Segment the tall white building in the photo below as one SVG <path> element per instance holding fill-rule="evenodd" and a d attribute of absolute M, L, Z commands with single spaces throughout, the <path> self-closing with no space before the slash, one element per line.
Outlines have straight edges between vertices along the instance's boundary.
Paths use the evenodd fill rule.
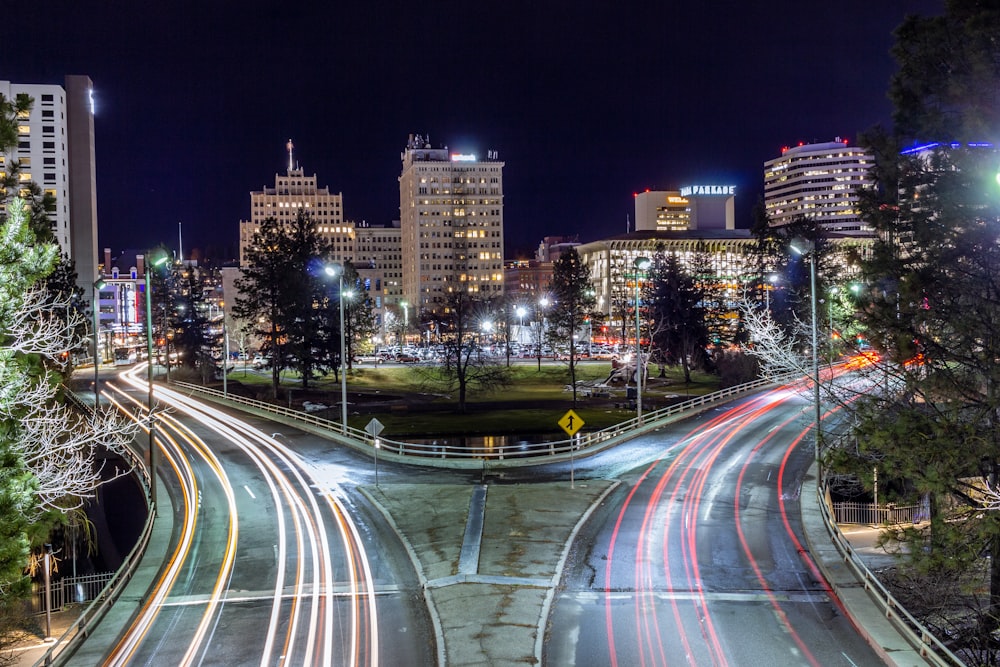
<path fill-rule="evenodd" d="M 371 301 L 376 319 L 376 324 L 384 340 L 389 339 L 385 331 L 388 313 L 401 319 L 404 314 L 401 304 L 404 300 L 402 294 L 402 267 L 401 230 L 397 220 L 390 226 L 372 226 L 362 223 L 355 227 L 356 237 L 355 253 L 352 263 L 359 275 L 364 290 Z"/>
<path fill-rule="evenodd" d="M 399 180 L 402 246 L 403 294 L 412 312 L 445 312 L 448 294 L 461 290 L 477 297 L 493 297 L 503 294 L 504 279 L 503 258 L 503 164 L 491 150 L 485 161 L 472 154 L 451 153 L 447 148 L 434 148 L 419 135 L 411 135 L 401 156 L 402 170 Z"/>
<path fill-rule="evenodd" d="M 27 84 L 0 81 L 0 94 L 11 100 L 24 93 L 34 100 L 30 112 L 17 117 L 17 146 L 8 154 L 0 154 L 0 172 L 6 173 L 15 162 L 19 163 L 19 180 L 23 183 L 33 182 L 55 199 L 55 209 L 50 213 L 53 231 L 62 253 L 67 254 L 75 263 L 79 285 L 88 295 L 97 276 L 97 222 L 93 84 L 87 75 L 69 75 L 64 78 L 65 86 L 41 84 Z"/>
<path fill-rule="evenodd" d="M 858 208 L 859 191 L 874 184 L 871 170 L 874 165 L 874 157 L 863 148 L 849 146 L 847 141 L 839 138 L 832 142 L 800 145 L 792 148 L 783 148 L 781 156 L 764 162 L 765 208 L 773 226 L 785 226 L 797 217 L 813 218 L 824 231 L 854 234 L 872 234 L 872 228 L 861 220 Z"/>
<path fill-rule="evenodd" d="M 307 213 L 319 232 L 333 247 L 333 260 L 341 262 L 354 258 L 355 234 L 354 223 L 343 220 L 343 193 L 331 193 L 328 187 L 319 188 L 316 175 L 306 176 L 303 169 L 293 166 L 292 142 L 288 141 L 289 162 L 285 175 L 276 174 L 274 188 L 265 185 L 260 191 L 251 191 L 250 196 L 251 203 L 250 220 L 240 220 L 240 266 L 246 266 L 246 252 L 264 219 L 275 218 L 280 224 L 294 221 L 300 211 Z"/>

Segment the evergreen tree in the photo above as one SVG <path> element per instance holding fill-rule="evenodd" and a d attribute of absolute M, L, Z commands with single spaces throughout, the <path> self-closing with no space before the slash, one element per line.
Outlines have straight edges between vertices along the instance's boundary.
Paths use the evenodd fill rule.
<path fill-rule="evenodd" d="M 653 263 L 649 271 L 645 297 L 648 306 L 654 355 L 664 364 L 674 366 L 679 365 L 683 370 L 686 382 L 690 382 L 692 367 L 703 368 L 705 361 L 705 349 L 709 342 L 704 310 L 701 305 L 703 294 L 691 276 L 686 274 L 675 253 L 664 254 L 661 247 L 653 258 Z"/>
<path fill-rule="evenodd" d="M 883 486 L 927 499 L 932 510 L 930 530 L 905 530 L 900 536 L 919 545 L 906 550 L 912 562 L 928 570 L 962 576 L 989 557 L 989 600 L 974 634 L 982 649 L 994 656 L 999 647 L 994 634 L 1000 626 L 1000 516 L 990 499 L 1000 499 L 1000 430 L 996 420 L 1000 405 L 1000 286 L 995 275 L 1000 262 L 1000 203 L 996 150 L 967 143 L 995 137 L 1000 83 L 1000 4 L 995 1 L 951 0 L 942 17 L 909 17 L 898 30 L 894 54 L 901 65 L 890 86 L 896 124 L 893 135 L 878 128 L 865 138 L 878 154 L 877 187 L 862 199 L 863 214 L 878 232 L 872 259 L 864 264 L 866 291 L 860 315 L 873 344 L 879 347 L 886 361 L 880 390 L 856 404 L 858 446 L 836 450 L 833 463 L 840 471 L 852 471 L 871 485 L 871 469 L 877 464 Z M 897 148 L 915 142 L 944 142 L 936 148 L 900 155 Z"/>
<path fill-rule="evenodd" d="M 303 388 L 307 388 L 313 373 L 331 366 L 336 369 L 340 349 L 332 344 L 339 334 L 339 319 L 335 335 L 331 317 L 328 277 L 322 271 L 330 253 L 328 246 L 305 213 L 300 211 L 295 220 L 287 224 L 270 217 L 262 223 L 247 253 L 247 266 L 236 283 L 239 294 L 233 307 L 236 317 L 253 325 L 255 335 L 263 339 L 271 358 L 273 396 L 277 398 L 281 371 L 289 366 L 301 372 Z"/>
<path fill-rule="evenodd" d="M 573 389 L 573 405 L 577 402 L 576 367 L 578 350 L 576 340 L 581 330 L 585 328 L 585 321 L 592 316 L 596 303 L 595 295 L 588 271 L 575 248 L 571 248 L 560 255 L 553 268 L 553 274 L 550 290 L 556 306 L 550 311 L 551 334 L 554 339 L 567 345 L 569 350 L 569 366 L 570 382 Z"/>

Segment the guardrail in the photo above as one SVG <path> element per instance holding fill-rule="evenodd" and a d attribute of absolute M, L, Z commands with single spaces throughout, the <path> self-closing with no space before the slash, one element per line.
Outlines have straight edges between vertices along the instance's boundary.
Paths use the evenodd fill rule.
<path fill-rule="evenodd" d="M 846 566 L 850 569 L 872 599 L 905 639 L 926 659 L 932 664 L 946 666 L 962 666 L 966 664 L 903 607 L 868 568 L 839 529 L 828 502 L 826 486 L 817 484 L 817 500 L 827 529 Z"/>
<path fill-rule="evenodd" d="M 150 492 L 150 483 L 149 471 L 141 455 L 130 447 L 124 452 L 135 470 L 139 472 L 138 478 L 143 489 L 147 507 L 147 518 L 139 538 L 121 565 L 101 591 L 70 626 L 40 658 L 34 663 L 34 667 L 62 664 L 64 660 L 69 660 L 79 644 L 89 636 L 92 627 L 99 623 L 119 598 L 132 578 L 144 554 L 152 532 L 155 514 Z M 65 396 L 80 409 L 93 411 L 93 406 L 87 404 L 71 391 L 65 388 Z"/>
<path fill-rule="evenodd" d="M 594 453 L 617 442 L 660 427 L 664 421 L 681 414 L 706 408 L 767 386 L 788 383 L 802 379 L 797 372 L 766 378 L 724 389 L 644 414 L 642 418 L 634 417 L 607 428 L 578 434 L 574 438 L 535 443 L 521 443 L 478 449 L 442 444 L 417 443 L 382 437 L 377 438 L 379 452 L 410 460 L 416 464 L 433 465 L 434 461 L 447 460 L 453 465 L 462 463 L 477 466 L 490 462 L 504 462 L 517 465 L 537 465 L 556 457 L 568 457 Z M 173 385 L 232 406 L 247 408 L 266 414 L 288 418 L 322 429 L 325 436 L 370 453 L 377 440 L 366 432 L 349 426 L 345 430 L 341 423 L 321 418 L 304 412 L 265 402 L 227 394 L 220 391 L 185 382 L 174 382 Z"/>

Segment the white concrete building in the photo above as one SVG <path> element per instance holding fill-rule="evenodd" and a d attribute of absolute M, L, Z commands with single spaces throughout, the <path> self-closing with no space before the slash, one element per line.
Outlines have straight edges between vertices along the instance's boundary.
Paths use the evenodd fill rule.
<path fill-rule="evenodd" d="M 772 225 L 777 227 L 786 225 L 798 217 L 813 218 L 818 224 L 820 229 L 827 232 L 870 235 L 873 231 L 860 217 L 857 204 L 861 190 L 874 184 L 871 172 L 874 165 L 874 157 L 865 149 L 849 146 L 847 141 L 839 138 L 832 142 L 800 145 L 792 148 L 783 148 L 781 156 L 764 162 L 765 207 Z"/>
<path fill-rule="evenodd" d="M 371 300 L 378 328 L 384 340 L 388 338 L 385 331 L 387 312 L 396 317 L 403 318 L 402 261 L 401 229 L 397 220 L 390 226 L 372 226 L 362 223 L 356 226 L 355 254 L 352 263 L 359 275 L 367 295 Z"/>
<path fill-rule="evenodd" d="M 472 154 L 451 153 L 447 148 L 434 148 L 419 135 L 411 135 L 401 156 L 402 170 L 399 180 L 402 244 L 403 294 L 414 319 L 422 312 L 445 312 L 448 294 L 462 289 L 475 296 L 487 298 L 502 295 L 504 286 L 503 205 L 503 164 L 491 150 L 485 161 Z"/>
<path fill-rule="evenodd" d="M 19 165 L 19 180 L 23 183 L 33 182 L 55 199 L 55 209 L 50 213 L 53 231 L 62 252 L 75 262 L 79 285 L 88 295 L 97 276 L 97 219 L 93 84 L 87 75 L 69 75 L 64 78 L 65 86 L 44 84 L 28 84 L 0 81 L 0 94 L 10 100 L 23 93 L 34 100 L 30 112 L 17 118 L 17 146 L 8 154 L 0 154 L 0 172 L 6 173 L 16 161 Z"/>

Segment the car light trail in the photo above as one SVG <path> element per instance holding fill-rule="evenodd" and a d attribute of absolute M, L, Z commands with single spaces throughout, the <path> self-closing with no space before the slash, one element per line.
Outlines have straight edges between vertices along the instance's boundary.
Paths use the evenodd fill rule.
<path fill-rule="evenodd" d="M 344 505 L 338 485 L 319 485 L 308 464 L 282 443 L 219 410 L 200 403 L 166 387 L 157 387 L 157 400 L 180 411 L 200 425 L 219 434 L 225 442 L 248 457 L 266 485 L 276 509 L 276 570 L 270 594 L 271 604 L 266 627 L 261 628 L 263 643 L 260 665 L 288 664 L 319 665 L 342 664 L 377 664 L 379 640 L 374 586 L 370 565 L 359 532 Z M 173 588 L 191 554 L 199 510 L 194 500 L 200 496 L 196 468 L 184 453 L 181 442 L 211 470 L 225 496 L 230 524 L 223 562 L 206 597 L 205 608 L 195 630 L 171 638 L 171 643 L 188 642 L 180 664 L 201 664 L 210 653 L 212 638 L 226 602 L 235 599 L 226 595 L 236 558 L 239 521 L 234 489 L 216 452 L 176 419 L 157 414 L 164 427 L 158 434 L 160 447 L 182 487 L 183 527 L 182 538 L 140 615 L 108 664 L 125 664 L 136 657 Z M 335 571 L 335 555 L 344 560 L 347 595 L 339 594 Z M 145 381 L 136 376 L 142 366 L 120 376 L 132 389 L 145 390 Z M 336 612 L 337 598 L 348 598 L 347 618 Z M 331 531 L 337 531 L 341 548 L 337 551 L 330 542 Z M 257 501 L 257 496 L 248 485 L 242 485 L 250 500 Z M 290 592 L 285 590 L 288 579 L 292 582 Z M 338 643 L 336 628 L 343 627 Z M 153 649 L 145 645 L 143 656 Z"/>

